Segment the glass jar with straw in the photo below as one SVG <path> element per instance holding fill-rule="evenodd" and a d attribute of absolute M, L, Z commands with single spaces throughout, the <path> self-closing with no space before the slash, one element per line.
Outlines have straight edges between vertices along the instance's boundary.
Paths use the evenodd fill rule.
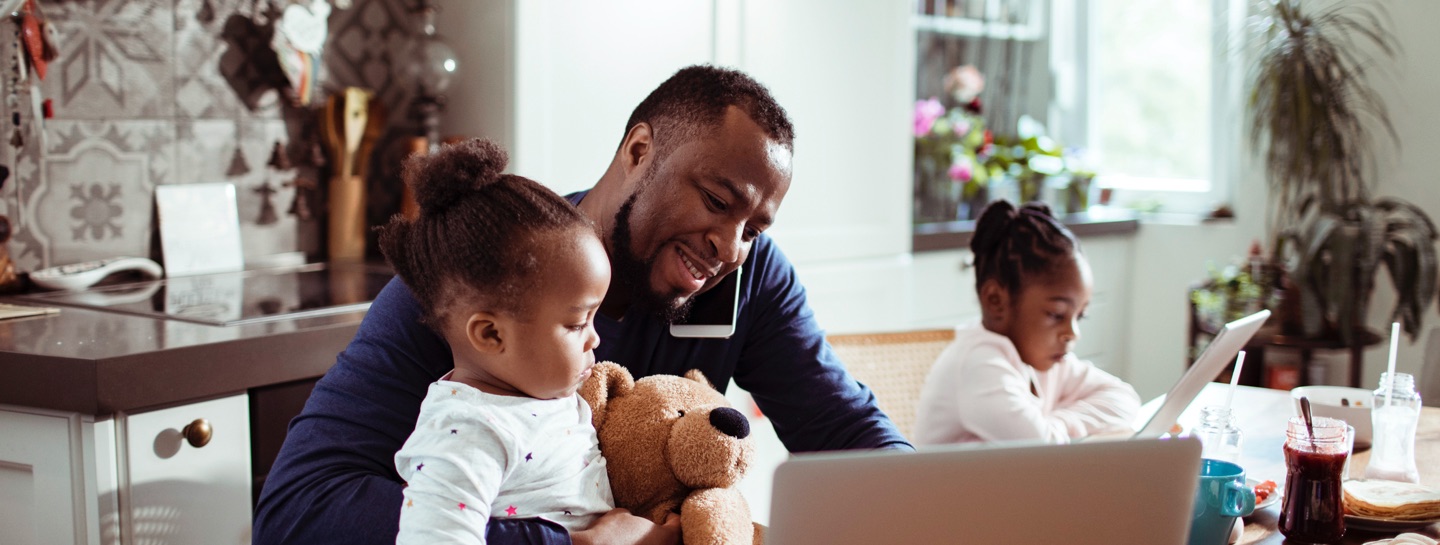
<path fill-rule="evenodd" d="M 1235 390 L 1245 361 L 1245 351 L 1241 350 L 1238 354 L 1233 370 L 1225 404 L 1221 406 L 1207 406 L 1202 409 L 1201 422 L 1194 434 L 1202 443 L 1202 458 L 1222 460 L 1238 464 L 1242 445 L 1242 435 L 1231 409 Z"/>
<path fill-rule="evenodd" d="M 1378 479 L 1418 483 L 1419 477 L 1415 456 L 1414 443 L 1422 402 L 1415 388 L 1414 377 L 1406 373 L 1396 373 L 1395 366 L 1400 323 L 1392 324 L 1390 355 L 1387 371 L 1381 375 L 1379 387 L 1374 393 L 1374 404 L 1371 411 L 1373 430 L 1372 450 L 1365 474 L 1367 479 Z"/>

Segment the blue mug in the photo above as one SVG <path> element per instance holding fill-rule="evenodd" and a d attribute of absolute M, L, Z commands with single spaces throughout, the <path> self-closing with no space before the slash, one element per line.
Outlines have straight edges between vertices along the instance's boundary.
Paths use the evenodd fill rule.
<path fill-rule="evenodd" d="M 1243 468 L 1231 462 L 1211 459 L 1203 459 L 1194 505 L 1188 545 L 1227 545 L 1236 518 L 1250 515 L 1255 510 L 1255 493 L 1247 484 Z"/>

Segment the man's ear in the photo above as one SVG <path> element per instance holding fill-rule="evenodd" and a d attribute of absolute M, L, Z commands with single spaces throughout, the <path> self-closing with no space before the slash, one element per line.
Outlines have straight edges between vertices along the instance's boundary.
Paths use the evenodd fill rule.
<path fill-rule="evenodd" d="M 479 353 L 496 354 L 502 353 L 505 349 L 504 340 L 504 323 L 501 317 L 491 312 L 485 311 L 479 311 L 470 316 L 465 325 L 465 330 L 467 341 Z"/>
<path fill-rule="evenodd" d="M 640 170 L 649 166 L 655 149 L 654 145 L 652 127 L 647 123 L 641 122 L 632 127 L 621 144 L 620 154 L 623 171 L 627 179 L 631 179 Z"/>

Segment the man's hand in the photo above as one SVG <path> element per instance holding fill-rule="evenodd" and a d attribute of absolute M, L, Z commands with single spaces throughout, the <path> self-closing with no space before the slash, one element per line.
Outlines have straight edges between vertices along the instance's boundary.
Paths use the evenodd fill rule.
<path fill-rule="evenodd" d="M 633 515 L 626 509 L 616 508 L 597 519 L 594 524 L 585 530 L 570 533 L 573 545 L 678 545 L 681 533 L 679 514 L 671 513 L 667 514 L 664 524 L 658 525 L 645 518 Z"/>

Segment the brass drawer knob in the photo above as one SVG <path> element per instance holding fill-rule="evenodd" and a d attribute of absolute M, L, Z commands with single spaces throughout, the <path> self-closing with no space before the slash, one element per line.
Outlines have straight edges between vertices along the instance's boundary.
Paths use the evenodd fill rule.
<path fill-rule="evenodd" d="M 182 429 L 181 433 L 190 445 L 196 448 L 203 447 L 209 443 L 213 434 L 213 430 L 211 424 L 205 419 L 201 418 L 193 421 Z"/>

